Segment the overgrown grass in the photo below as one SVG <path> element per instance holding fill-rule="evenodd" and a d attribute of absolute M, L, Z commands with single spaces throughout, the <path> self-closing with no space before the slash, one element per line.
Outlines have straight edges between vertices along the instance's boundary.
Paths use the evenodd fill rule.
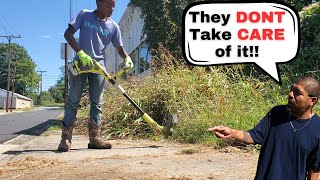
<path fill-rule="evenodd" d="M 62 128 L 61 124 L 57 125 L 52 125 L 46 130 L 49 131 L 60 131 Z"/>
<path fill-rule="evenodd" d="M 64 103 L 57 103 L 50 101 L 42 101 L 40 106 L 53 107 L 63 107 L 64 105 Z"/>
<path fill-rule="evenodd" d="M 282 79 L 283 86 L 280 86 L 268 78 L 255 78 L 251 75 L 260 76 L 264 73 L 260 71 L 242 73 L 242 66 L 198 67 L 187 68 L 178 66 L 185 60 L 176 61 L 167 51 L 160 48 L 160 51 L 152 54 L 157 54 L 151 62 L 156 62 L 154 66 L 156 70 L 155 76 L 149 77 L 143 79 L 135 78 L 130 78 L 126 81 L 120 82 L 129 95 L 147 113 L 160 124 L 170 119 L 171 114 L 177 114 L 179 119 L 179 123 L 174 129 L 173 134 L 169 139 L 187 143 L 218 144 L 230 143 L 232 141 L 221 141 L 206 131 L 210 127 L 223 124 L 238 129 L 245 130 L 253 128 L 273 106 L 277 105 L 286 104 L 288 91 L 292 82 L 293 78 L 297 76 L 295 66 L 289 65 L 293 68 L 284 68 Z M 160 139 L 141 117 L 137 110 L 134 109 L 127 100 L 112 87 L 110 86 L 106 92 L 103 110 L 103 119 L 104 121 L 103 132 L 104 137 L 130 138 L 135 137 L 148 137 L 156 140 Z M 80 123 L 84 124 L 88 119 L 88 104 L 86 101 L 83 105 L 84 113 L 80 113 Z M 313 5 L 302 17 L 310 14 L 317 10 Z M 315 112 L 319 112 L 320 107 L 317 104 L 314 108 Z M 314 52 L 307 49 L 305 54 L 311 54 L 308 52 Z M 303 66 L 302 71 L 310 66 Z M 303 65 L 307 62 L 301 61 Z M 311 70 L 309 73 L 314 74 Z M 309 32 L 307 28 L 305 32 Z M 299 73 L 298 76 L 303 75 Z"/>
<path fill-rule="evenodd" d="M 252 128 L 268 111 L 273 106 L 286 103 L 287 96 L 281 92 L 281 87 L 272 81 L 262 81 L 248 77 L 243 77 L 236 72 L 227 73 L 213 67 L 210 72 L 203 67 L 194 67 L 192 70 L 184 68 L 168 68 L 160 72 L 154 77 L 148 77 L 142 80 L 135 78 L 120 82 L 128 93 L 141 108 L 160 124 L 169 119 L 171 114 L 178 114 L 179 122 L 174 130 L 171 139 L 186 143 L 200 143 L 209 144 L 221 142 L 206 130 L 210 127 L 223 124 L 228 125 L 234 128 L 245 130 Z M 121 94 L 118 93 L 110 86 L 106 93 L 104 111 L 104 118 L 111 122 L 105 126 L 104 135 L 110 137 L 146 137 L 155 136 L 152 129 L 144 122 L 140 115 Z"/>
<path fill-rule="evenodd" d="M 184 148 L 186 149 L 182 149 L 181 152 L 183 154 L 194 154 L 199 152 L 199 150 L 198 149 L 190 148 Z"/>

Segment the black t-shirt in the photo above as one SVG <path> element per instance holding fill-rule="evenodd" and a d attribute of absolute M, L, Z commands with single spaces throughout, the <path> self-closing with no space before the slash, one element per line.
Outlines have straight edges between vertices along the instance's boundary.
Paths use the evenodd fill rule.
<path fill-rule="evenodd" d="M 255 180 L 266 180 L 264 179 L 272 180 L 295 180 L 293 179 L 301 180 L 305 179 L 306 173 L 309 169 L 320 169 L 320 119 L 318 115 L 314 115 L 310 118 L 312 119 L 300 120 L 290 116 L 285 110 L 285 106 L 276 106 L 262 119 L 254 129 L 248 131 L 256 144 L 262 144 Z M 298 129 L 294 133 L 294 128 Z"/>

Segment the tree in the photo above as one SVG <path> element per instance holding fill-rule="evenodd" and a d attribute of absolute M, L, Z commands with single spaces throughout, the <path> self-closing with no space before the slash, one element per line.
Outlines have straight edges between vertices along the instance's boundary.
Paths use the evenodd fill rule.
<path fill-rule="evenodd" d="M 190 4 L 200 0 L 183 0 L 179 1 L 161 0 L 131 0 L 131 6 L 140 8 L 142 13 L 142 17 L 145 21 L 143 32 L 146 36 L 146 42 L 151 50 L 158 50 L 162 48 L 170 52 L 170 53 L 174 57 L 170 59 L 177 59 L 179 64 L 185 63 L 184 59 L 182 56 L 182 14 L 185 8 Z M 280 65 L 283 74 L 291 76 L 294 74 L 300 74 L 309 71 L 318 71 L 320 68 L 319 60 L 320 44 L 320 38 L 319 36 L 320 32 L 319 1 L 307 8 L 305 8 L 300 12 L 301 24 L 301 48 L 298 57 L 293 61 L 284 65 Z M 284 2 L 294 7 L 298 12 L 305 6 L 313 2 L 312 0 L 281 0 Z M 250 65 L 243 65 L 245 74 L 247 73 L 259 77 L 263 72 L 254 66 Z M 151 51 L 159 57 L 162 55 L 161 51 Z M 159 62 L 164 62 L 163 59 L 157 60 L 156 56 L 155 59 Z M 160 64 L 157 68 L 161 68 L 161 63 Z"/>
<path fill-rule="evenodd" d="M 44 91 L 42 91 L 39 96 L 39 104 L 42 105 L 47 105 L 52 104 L 53 100 L 54 101 L 52 96 L 50 92 Z"/>
<path fill-rule="evenodd" d="M 59 103 L 65 102 L 64 101 L 64 93 L 65 95 L 64 91 L 65 87 L 64 88 L 64 83 L 58 83 L 54 85 L 55 86 L 50 87 L 48 91 L 49 91 L 54 101 L 54 102 Z"/>
<path fill-rule="evenodd" d="M 131 4 L 132 6 L 140 8 L 142 13 L 142 17 L 145 21 L 143 31 L 147 36 L 146 41 L 150 48 L 151 49 L 158 49 L 160 44 L 166 49 L 169 49 L 171 53 L 180 59 L 182 56 L 181 49 L 182 35 L 182 15 L 184 10 L 187 5 L 193 2 L 196 2 L 196 0 L 182 0 L 178 1 L 158 0 L 143 0 L 145 1 L 137 0 L 131 0 Z"/>
<path fill-rule="evenodd" d="M 35 69 L 36 65 L 32 60 L 25 49 L 21 46 L 17 44 L 13 43 L 12 45 L 11 43 L 11 52 L 12 62 L 11 67 L 15 67 L 16 68 L 15 77 L 15 92 L 32 98 L 37 91 L 39 85 L 40 78 L 37 74 Z M 5 89 L 7 89 L 7 78 L 8 70 L 7 72 L 8 60 L 8 44 L 1 43 L 0 46 L 0 72 L 2 76 L 1 75 L 0 84 L 0 88 Z"/>
<path fill-rule="evenodd" d="M 54 86 L 50 87 L 48 91 L 50 92 L 52 97 L 56 103 L 60 103 L 64 102 L 65 90 L 64 79 L 65 81 L 65 73 L 64 68 L 65 70 L 64 66 L 61 66 L 60 68 L 61 74 L 58 80 L 57 79 L 57 83 Z"/>
<path fill-rule="evenodd" d="M 304 8 L 303 7 L 307 6 L 312 3 L 312 0 L 281 0 L 284 2 L 294 7 L 296 7 L 294 8 L 298 11 L 300 11 Z"/>
<path fill-rule="evenodd" d="M 145 1 L 137 0 L 131 0 L 130 5 L 140 8 L 142 13 L 142 17 L 145 21 L 144 23 L 143 32 L 147 35 L 146 40 L 151 49 L 158 49 L 160 42 L 165 48 L 170 50 L 172 54 L 176 55 L 178 57 L 182 57 L 181 53 L 182 31 L 182 15 L 185 8 L 191 3 L 206 0 L 182 0 L 178 1 L 160 0 L 143 0 Z M 313 0 L 281 0 L 295 7 L 299 11 L 305 6 L 311 3 Z"/>
<path fill-rule="evenodd" d="M 289 72 L 289 74 L 296 74 L 300 76 L 302 74 L 310 74 L 310 73 L 319 77 L 320 75 L 319 68 L 320 70 L 320 28 L 319 30 L 320 24 L 320 2 L 309 5 L 309 6 L 305 7 L 299 14 L 301 19 L 301 39 L 300 50 L 299 54 L 297 58 L 291 62 L 283 66 L 284 71 Z"/>

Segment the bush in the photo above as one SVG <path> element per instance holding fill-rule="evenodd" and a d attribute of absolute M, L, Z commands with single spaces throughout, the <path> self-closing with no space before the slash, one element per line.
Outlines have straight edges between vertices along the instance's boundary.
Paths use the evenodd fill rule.
<path fill-rule="evenodd" d="M 320 2 L 318 2 L 305 7 L 299 14 L 301 21 L 301 40 L 300 51 L 298 57 L 291 62 L 284 65 L 280 66 L 283 72 L 287 74 L 287 78 L 291 81 L 297 77 L 305 75 L 312 75 L 316 77 L 320 76 L 320 30 L 319 25 L 320 27 Z"/>

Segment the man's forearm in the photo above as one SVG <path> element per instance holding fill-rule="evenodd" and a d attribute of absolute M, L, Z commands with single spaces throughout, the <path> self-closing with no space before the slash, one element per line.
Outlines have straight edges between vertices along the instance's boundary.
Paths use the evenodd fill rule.
<path fill-rule="evenodd" d="M 75 52 L 77 52 L 81 50 L 80 46 L 78 45 L 74 37 L 73 36 L 73 35 L 68 34 L 64 34 L 66 35 L 64 36 L 69 45 L 70 45 Z"/>
<path fill-rule="evenodd" d="M 128 55 L 126 51 L 125 51 L 123 47 L 118 47 L 117 49 L 118 53 L 122 59 L 126 58 Z"/>
<path fill-rule="evenodd" d="M 253 144 L 254 142 L 252 138 L 248 132 L 239 130 L 232 129 L 231 137 L 236 140 L 247 144 Z"/>
<path fill-rule="evenodd" d="M 73 29 L 70 25 L 66 31 L 65 30 L 64 36 L 66 40 L 71 47 L 76 53 L 80 51 L 81 49 L 73 35 L 75 32 L 74 27 Z"/>

